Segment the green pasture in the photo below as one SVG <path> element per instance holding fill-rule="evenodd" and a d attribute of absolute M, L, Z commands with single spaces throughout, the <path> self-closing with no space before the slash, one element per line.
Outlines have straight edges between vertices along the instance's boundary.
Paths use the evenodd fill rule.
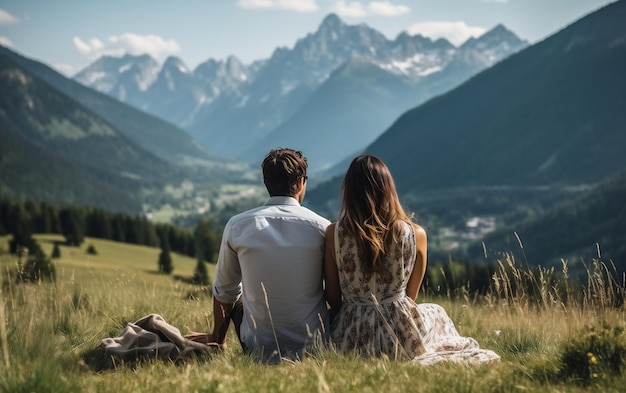
<path fill-rule="evenodd" d="M 604 278 L 594 271 L 580 294 L 572 294 L 537 280 L 539 303 L 529 292 L 509 290 L 478 296 L 459 288 L 445 298 L 418 298 L 418 302 L 437 302 L 447 310 L 462 335 L 474 337 L 483 346 L 502 355 L 502 362 L 487 365 L 443 364 L 427 367 L 386 359 L 367 360 L 339 354 L 331 347 L 324 347 L 301 362 L 285 362 L 276 366 L 257 364 L 242 354 L 232 331 L 228 338 L 229 347 L 225 352 L 180 363 L 153 360 L 131 365 L 117 364 L 105 358 L 101 343 L 102 338 L 118 336 L 126 324 L 151 313 L 159 314 L 183 332 L 210 330 L 211 300 L 206 291 L 190 282 L 196 262 L 193 258 L 172 254 L 174 270 L 171 276 L 157 274 L 158 249 L 87 238 L 80 248 L 61 246 L 61 258 L 55 260 L 57 282 L 16 283 L 13 272 L 18 263 L 17 257 L 6 254 L 8 237 L 0 237 L 0 392 L 457 392 L 596 391 L 621 392 L 626 384 L 626 319 L 623 308 L 623 284 Z M 59 235 L 41 235 L 36 238 L 49 256 L 55 241 L 63 241 Z M 522 269 L 508 277 L 499 277 L 501 285 L 508 278 L 513 285 L 517 274 L 525 274 Z M 90 256 L 86 251 L 92 244 L 99 254 Z M 214 265 L 209 265 L 210 277 L 214 272 Z"/>

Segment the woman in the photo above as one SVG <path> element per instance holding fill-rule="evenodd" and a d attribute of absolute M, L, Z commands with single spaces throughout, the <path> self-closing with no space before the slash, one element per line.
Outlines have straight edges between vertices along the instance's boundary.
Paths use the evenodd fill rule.
<path fill-rule="evenodd" d="M 343 202 L 338 221 L 327 228 L 326 233 L 324 263 L 325 295 L 334 318 L 331 327 L 331 337 L 340 353 L 354 352 L 367 357 L 387 356 L 392 359 L 408 359 L 424 364 L 431 364 L 442 360 L 461 361 L 486 361 L 500 359 L 493 351 L 480 350 L 475 340 L 459 336 L 451 320 L 440 306 L 433 304 L 419 304 L 414 303 L 426 271 L 427 237 L 423 228 L 415 224 L 401 206 L 393 179 L 387 166 L 379 159 L 370 155 L 360 155 L 353 160 L 343 180 Z"/>

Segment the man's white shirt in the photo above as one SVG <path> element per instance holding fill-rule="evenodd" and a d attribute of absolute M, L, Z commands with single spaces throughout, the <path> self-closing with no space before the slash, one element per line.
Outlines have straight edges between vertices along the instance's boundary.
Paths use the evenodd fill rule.
<path fill-rule="evenodd" d="M 300 352 L 302 348 L 311 343 L 316 332 L 325 337 L 326 331 L 330 330 L 328 315 L 322 287 L 322 265 L 325 229 L 331 222 L 304 207 L 293 197 L 271 197 L 264 205 L 232 217 L 225 226 L 213 284 L 213 296 L 222 303 L 233 303 L 242 295 L 244 315 L 241 327 L 241 339 L 250 352 L 260 348 L 266 356 L 275 350 L 277 340 L 283 356 L 288 352 Z"/>

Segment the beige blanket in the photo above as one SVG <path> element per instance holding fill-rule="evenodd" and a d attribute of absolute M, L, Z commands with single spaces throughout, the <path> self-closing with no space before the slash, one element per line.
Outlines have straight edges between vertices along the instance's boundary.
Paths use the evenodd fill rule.
<path fill-rule="evenodd" d="M 192 354 L 209 354 L 218 350 L 216 345 L 198 343 L 185 338 L 176 327 L 169 324 L 159 314 L 150 314 L 133 323 L 128 323 L 118 337 L 106 338 L 102 340 L 105 350 L 105 354 L 119 361 L 130 361 L 145 358 L 155 358 L 177 360 L 185 358 Z"/>

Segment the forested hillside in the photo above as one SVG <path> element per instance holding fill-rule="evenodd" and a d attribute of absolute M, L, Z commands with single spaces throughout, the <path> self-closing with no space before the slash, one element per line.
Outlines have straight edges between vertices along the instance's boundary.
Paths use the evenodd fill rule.
<path fill-rule="evenodd" d="M 626 75 L 623 71 L 626 67 L 626 1 L 612 4 L 580 20 L 543 41 L 517 53 L 481 73 L 456 89 L 412 110 L 401 117 L 376 141 L 366 150 L 386 160 L 396 177 L 400 190 L 416 192 L 423 189 L 480 186 L 535 185 L 577 185 L 596 182 L 626 167 L 626 141 L 624 127 L 626 123 Z"/>
<path fill-rule="evenodd" d="M 184 131 L 166 122 L 127 105 L 65 77 L 44 64 L 27 58 L 0 45 L 0 54 L 8 57 L 27 72 L 46 82 L 52 87 L 66 95 L 102 118 L 132 141 L 164 160 L 176 165 L 197 165 L 199 161 L 212 161 L 216 159 L 200 146 Z"/>
<path fill-rule="evenodd" d="M 510 225 L 485 236 L 483 241 L 488 252 L 488 259 L 493 261 L 497 258 L 501 258 L 504 252 L 511 252 L 519 261 L 527 259 L 532 265 L 559 266 L 561 259 L 568 260 L 570 267 L 578 273 L 585 273 L 585 263 L 588 267 L 594 258 L 607 262 L 612 261 L 620 272 L 626 272 L 626 202 L 626 170 L 607 179 L 598 186 L 571 200 L 565 201 L 536 219 Z M 482 243 L 478 243 L 469 248 L 469 258 L 473 260 L 484 260 Z M 524 245 L 522 249 L 517 238 Z"/>
<path fill-rule="evenodd" d="M 143 188 L 161 187 L 166 180 L 180 176 L 181 170 L 171 165 L 139 147 L 104 120 L 24 69 L 7 57 L 0 55 L 0 88 L 4 92 L 0 97 L 0 134 L 4 142 L 0 148 L 2 152 L 2 190 L 4 195 L 35 198 L 52 202 L 91 204 L 128 211 L 141 212 L 139 194 Z"/>

